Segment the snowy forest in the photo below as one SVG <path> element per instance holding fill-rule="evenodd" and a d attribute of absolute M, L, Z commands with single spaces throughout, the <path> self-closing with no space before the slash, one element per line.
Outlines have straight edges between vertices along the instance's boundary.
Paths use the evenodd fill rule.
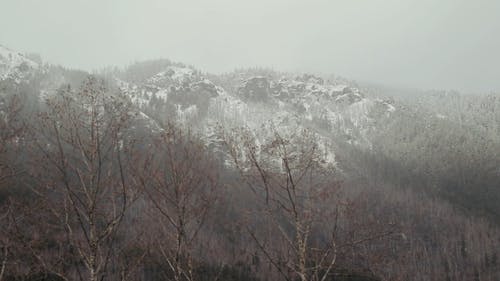
<path fill-rule="evenodd" d="M 1 46 L 0 75 L 0 280 L 187 280 L 297 280 L 308 281 L 349 280 L 500 280 L 500 95 L 470 96 L 448 91 L 429 91 L 417 96 L 386 96 L 381 89 L 364 87 L 342 77 L 280 72 L 263 68 L 240 69 L 218 76 L 167 60 L 151 60 L 92 73 L 44 63 L 39 56 L 24 55 Z"/>
<path fill-rule="evenodd" d="M 500 42 L 500 1 L 432 0 L 137 0 L 0 0 L 0 281 L 500 281 Z"/>

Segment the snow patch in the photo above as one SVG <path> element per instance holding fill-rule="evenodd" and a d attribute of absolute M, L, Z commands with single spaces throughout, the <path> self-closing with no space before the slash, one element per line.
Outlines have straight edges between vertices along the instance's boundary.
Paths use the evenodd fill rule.
<path fill-rule="evenodd" d="M 18 83 L 26 79 L 31 75 L 33 70 L 37 70 L 39 68 L 39 64 L 27 58 L 23 55 L 19 53 L 13 51 L 1 45 L 0 46 L 0 80 L 11 79 Z"/>

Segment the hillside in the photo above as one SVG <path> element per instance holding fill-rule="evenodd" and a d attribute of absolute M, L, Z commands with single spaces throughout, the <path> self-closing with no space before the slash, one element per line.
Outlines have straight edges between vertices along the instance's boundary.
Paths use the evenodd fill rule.
<path fill-rule="evenodd" d="M 69 281 L 86 268 L 92 268 L 91 258 L 110 263 L 109 277 L 129 274 L 138 280 L 164 280 L 175 277 L 185 280 L 219 277 L 224 280 L 296 280 L 301 273 L 312 277 L 324 274 L 326 280 L 497 280 L 500 276 L 500 205 L 500 95 L 470 97 L 448 92 L 430 92 L 418 97 L 388 97 L 376 89 L 361 88 L 346 79 L 301 73 L 282 73 L 267 69 L 242 69 L 219 75 L 201 72 L 194 67 L 165 60 L 151 60 L 93 74 L 38 62 L 0 45 L 0 226 L 0 247 L 7 280 L 29 280 L 45 272 Z"/>

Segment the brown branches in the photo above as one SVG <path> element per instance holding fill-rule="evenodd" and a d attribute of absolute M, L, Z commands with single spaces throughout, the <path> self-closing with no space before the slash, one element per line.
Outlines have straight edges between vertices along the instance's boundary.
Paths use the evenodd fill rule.
<path fill-rule="evenodd" d="M 14 169 L 8 159 L 7 152 L 14 150 L 8 148 L 15 148 L 19 143 L 25 131 L 25 127 L 21 119 L 20 113 L 22 109 L 22 103 L 19 97 L 15 95 L 9 98 L 5 98 L 5 101 L 0 101 L 0 185 L 8 179 L 20 173 Z"/>
<path fill-rule="evenodd" d="M 338 191 L 338 183 L 332 178 L 333 174 L 321 168 L 322 159 L 315 136 L 306 131 L 301 132 L 302 136 L 293 135 L 285 138 L 276 130 L 272 129 L 272 138 L 264 143 L 255 139 L 249 131 L 235 136 L 245 141 L 232 139 L 226 133 L 225 138 L 228 149 L 247 184 L 255 190 L 256 200 L 262 199 L 260 206 L 252 210 L 261 222 L 259 227 L 266 228 L 270 236 L 263 235 L 249 227 L 247 229 L 250 236 L 269 262 L 279 273 L 284 280 L 294 280 L 298 278 L 304 281 L 315 280 L 325 280 L 335 263 L 337 256 L 337 245 L 333 234 L 329 236 L 331 240 L 320 245 L 312 241 L 315 235 L 311 230 L 319 224 L 325 223 L 328 218 L 323 216 L 324 208 L 329 204 L 335 204 L 334 196 Z M 275 241 L 274 245 L 270 244 L 266 245 L 265 241 Z M 235 147 L 243 143 L 242 147 Z"/>
<path fill-rule="evenodd" d="M 105 91 L 104 83 L 93 77 L 89 77 L 77 94 L 69 89 L 62 89 L 56 97 L 48 102 L 49 111 L 42 114 L 41 131 L 39 135 L 44 137 L 37 140 L 37 147 L 42 156 L 41 160 L 47 170 L 44 177 L 38 178 L 42 187 L 48 187 L 37 192 L 52 211 L 67 236 L 68 242 L 76 251 L 86 270 L 85 278 L 92 281 L 97 281 L 105 275 L 116 241 L 119 228 L 127 209 L 136 198 L 137 194 L 127 178 L 128 163 L 123 161 L 133 155 L 133 148 L 127 129 L 130 125 L 130 110 L 125 103 Z"/>
<path fill-rule="evenodd" d="M 157 229 L 156 243 L 164 260 L 168 264 L 174 280 L 194 280 L 193 253 L 198 242 L 198 236 L 206 221 L 209 212 L 217 202 L 218 197 L 217 193 L 218 177 L 212 160 L 205 150 L 205 148 L 191 133 L 169 126 L 155 141 L 153 145 L 154 154 L 151 154 L 149 169 L 146 173 L 143 169 L 140 175 L 147 197 L 154 207 L 150 212 Z"/>

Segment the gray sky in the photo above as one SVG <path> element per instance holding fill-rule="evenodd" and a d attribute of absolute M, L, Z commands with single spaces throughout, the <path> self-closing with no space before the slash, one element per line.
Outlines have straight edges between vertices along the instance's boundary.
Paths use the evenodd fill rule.
<path fill-rule="evenodd" d="M 500 91 L 500 1 L 492 0 L 284 0 L 35 0 L 0 0 L 0 43 L 22 52 L 36 52 L 41 54 L 45 61 L 89 70 L 109 65 L 124 65 L 137 60 L 164 57 L 194 65 L 203 70 L 216 73 L 230 71 L 237 67 L 266 66 L 285 71 L 309 71 L 321 73 L 332 73 L 352 79 L 402 87 L 454 89 L 478 92 Z"/>

